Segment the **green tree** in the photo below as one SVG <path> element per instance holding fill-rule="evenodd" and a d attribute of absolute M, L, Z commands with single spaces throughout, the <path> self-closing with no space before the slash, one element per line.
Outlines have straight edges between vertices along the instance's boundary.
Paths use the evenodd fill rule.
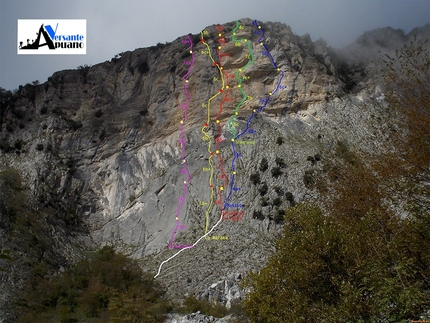
<path fill-rule="evenodd" d="M 28 283 L 27 287 L 17 304 L 18 322 L 128 322 L 132 323 L 143 322 L 163 322 L 169 307 L 168 303 L 163 299 L 163 291 L 153 278 L 144 273 L 136 262 L 119 253 L 116 253 L 112 247 L 104 247 L 89 258 L 82 260 L 62 274 L 47 278 L 43 275 L 32 279 Z"/>
<path fill-rule="evenodd" d="M 12 168 L 8 168 L 0 172 L 0 227 L 5 229 L 10 230 L 16 221 L 18 216 L 22 213 L 26 205 L 26 197 L 23 190 L 22 182 L 21 177 L 18 171 Z"/>
<path fill-rule="evenodd" d="M 8 107 L 13 105 L 16 99 L 11 91 L 5 89 L 1 87 L 0 88 L 0 125 L 2 125 L 6 111 Z"/>
<path fill-rule="evenodd" d="M 386 97 L 392 121 L 397 120 L 399 129 L 392 137 L 396 152 L 375 156 L 357 156 L 345 143 L 340 140 L 333 154 L 339 158 L 331 165 L 325 164 L 323 177 L 315 180 L 316 187 L 324 197 L 326 214 L 316 206 L 301 204 L 287 210 L 284 219 L 283 235 L 277 242 L 277 250 L 261 273 L 251 273 L 245 281 L 245 286 L 252 289 L 244 302 L 253 322 L 405 322 L 422 317 L 429 318 L 430 298 L 430 190 L 428 184 L 430 177 L 430 78 L 430 58 L 426 44 L 416 40 L 396 52 L 396 58 L 388 57 L 384 71 Z"/>
<path fill-rule="evenodd" d="M 271 170 L 271 173 L 273 177 L 278 178 L 281 174 L 282 176 L 282 172 L 279 166 L 275 166 L 277 167 L 273 167 Z"/>
<path fill-rule="evenodd" d="M 277 251 L 271 258 L 265 268 L 258 273 L 252 273 L 245 279 L 245 286 L 252 289 L 245 300 L 245 306 L 253 322 L 400 322 L 420 317 L 430 305 L 428 281 L 424 279 L 430 265 L 429 249 L 430 245 L 429 233 L 424 233 L 428 225 L 429 217 L 425 219 L 413 218 L 406 220 L 395 217 L 384 219 L 384 215 L 369 213 L 364 217 L 346 221 L 340 221 L 323 213 L 318 207 L 306 204 L 300 204 L 286 211 L 282 237 L 276 242 Z M 423 246 L 422 234 L 427 236 Z"/>
<path fill-rule="evenodd" d="M 398 115 L 398 119 L 401 127 L 408 130 L 406 136 L 396 136 L 397 144 L 403 148 L 401 152 L 401 157 L 410 164 L 422 171 L 425 170 L 429 173 L 428 167 L 430 163 L 430 57 L 428 41 L 422 41 L 414 37 L 413 41 L 409 44 L 396 51 L 394 58 L 386 55 L 383 72 L 386 97 L 392 111 Z"/>
<path fill-rule="evenodd" d="M 254 173 L 250 175 L 250 181 L 255 185 L 260 184 L 261 181 L 259 173 Z"/>
<path fill-rule="evenodd" d="M 259 168 L 260 171 L 263 172 L 267 170 L 269 165 L 268 162 L 268 160 L 264 157 L 263 157 L 260 163 Z"/>

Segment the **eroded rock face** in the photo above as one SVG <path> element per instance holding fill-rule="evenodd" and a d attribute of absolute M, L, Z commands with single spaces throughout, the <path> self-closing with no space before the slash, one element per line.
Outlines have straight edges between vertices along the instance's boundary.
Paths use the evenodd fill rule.
<path fill-rule="evenodd" d="M 4 149 L 0 152 L 1 168 L 6 165 L 20 169 L 34 205 L 43 207 L 51 203 L 61 203 L 63 211 L 80 220 L 80 230 L 75 227 L 69 243 L 74 244 L 78 238 L 84 248 L 113 244 L 126 253 L 142 261 L 142 267 L 158 275 L 172 296 L 179 298 L 200 291 L 201 297 L 209 297 L 209 286 L 218 281 L 229 281 L 232 271 L 242 276 L 250 269 L 258 270 L 274 250 L 273 241 L 281 226 L 273 220 L 279 211 L 295 202 L 306 200 L 318 201 L 318 196 L 303 180 L 305 172 L 321 168 L 321 159 L 328 155 L 338 140 L 345 140 L 353 147 L 372 152 L 382 148 L 389 133 L 388 126 L 375 118 L 384 113 L 382 103 L 377 110 L 366 104 L 384 99 L 381 90 L 374 86 L 347 96 L 332 57 L 323 41 L 312 42 L 309 36 L 298 37 L 285 25 L 278 23 L 254 24 L 252 20 L 243 19 L 220 26 L 209 26 L 199 35 L 181 37 L 169 44 L 123 53 L 121 57 L 90 67 L 58 72 L 47 82 L 34 88 L 34 97 L 27 93 L 33 88 L 25 87 L 19 97 L 3 118 L 2 139 Z M 227 303 L 243 293 L 234 284 L 217 290 L 219 300 Z M 218 223 L 216 228 L 192 248 L 183 251 L 159 270 L 160 264 L 184 247 L 193 244 Z M 184 189 L 184 158 L 190 177 Z M 261 180 L 254 185 L 249 178 L 257 173 Z M 18 139 L 24 143 L 20 149 L 12 147 Z M 267 159 L 268 169 L 261 170 L 262 159 Z M 285 197 L 287 192 L 292 193 L 294 200 L 289 202 Z M 15 112 L 19 110 L 25 117 L 18 120 Z M 265 183 L 268 192 L 261 193 Z M 176 246 L 168 249 L 169 241 Z M 259 211 L 265 219 L 258 219 Z"/>

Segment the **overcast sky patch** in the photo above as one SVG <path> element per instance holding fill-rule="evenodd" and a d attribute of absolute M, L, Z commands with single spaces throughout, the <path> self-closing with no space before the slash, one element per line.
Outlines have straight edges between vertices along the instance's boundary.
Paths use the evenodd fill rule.
<path fill-rule="evenodd" d="M 19 0 L 0 0 L 0 87 L 12 90 L 38 79 L 42 83 L 57 70 L 72 69 L 84 64 L 93 65 L 110 59 L 117 53 L 171 41 L 188 33 L 197 34 L 207 26 L 217 23 L 222 24 L 243 18 L 249 18 L 261 21 L 278 21 L 289 25 L 294 33 L 300 35 L 309 33 L 313 41 L 322 38 L 332 47 L 341 48 L 352 42 L 365 31 L 377 28 L 389 26 L 395 29 L 402 29 L 407 33 L 415 27 L 422 26 L 430 22 L 430 0 L 263 0 L 219 0 L 215 1 L 199 0 L 126 0 L 119 1 L 105 0 L 74 0 L 70 1 L 50 0 L 27 1 Z M 17 55 L 17 19 L 31 19 L 30 18 L 87 19 L 87 55 Z"/>

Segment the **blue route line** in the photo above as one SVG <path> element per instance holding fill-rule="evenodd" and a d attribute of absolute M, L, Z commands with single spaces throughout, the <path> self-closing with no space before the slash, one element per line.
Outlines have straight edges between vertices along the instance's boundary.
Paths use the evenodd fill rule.
<path fill-rule="evenodd" d="M 280 70 L 268 48 L 262 41 L 265 35 L 264 29 L 260 26 L 255 19 L 252 24 L 258 28 L 255 32 L 257 34 L 261 32 L 261 36 L 257 42 L 263 45 L 266 54 L 270 57 L 272 64 L 281 74 L 276 87 L 272 92 L 268 94 L 266 99 L 261 99 L 262 106 L 257 110 L 253 110 L 248 120 L 247 121 L 245 129 L 234 138 L 234 140 L 238 139 L 249 131 L 249 126 L 256 113 L 262 112 L 264 108 L 266 108 L 269 102 L 271 97 L 281 88 L 281 83 L 284 77 L 285 73 L 283 70 Z M 228 203 L 231 196 L 234 190 L 235 178 L 235 163 L 237 158 L 241 157 L 241 154 L 236 152 L 235 141 L 232 141 L 233 158 L 232 163 L 232 168 L 233 174 L 230 181 L 229 192 L 225 200 L 223 210 L 228 207 L 232 205 L 238 205 Z"/>

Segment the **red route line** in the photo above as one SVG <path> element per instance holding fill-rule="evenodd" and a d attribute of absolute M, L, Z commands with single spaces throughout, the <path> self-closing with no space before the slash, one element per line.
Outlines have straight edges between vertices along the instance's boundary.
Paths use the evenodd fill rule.
<path fill-rule="evenodd" d="M 222 220 L 231 220 L 235 221 L 242 220 L 245 213 L 244 211 L 222 211 Z"/>
<path fill-rule="evenodd" d="M 180 249 L 177 253 L 165 260 L 159 265 L 158 271 L 154 278 L 156 278 L 160 275 L 161 271 L 163 265 L 180 254 L 183 250 L 194 248 L 202 239 L 211 240 L 206 237 L 224 220 L 240 220 L 244 216 L 244 212 L 240 211 L 222 211 L 220 218 L 214 226 L 202 236 L 192 245 L 177 245 L 171 247 Z M 219 52 L 220 47 L 217 52 L 218 56 L 219 63 L 214 62 L 214 66 L 217 66 L 226 78 L 228 84 L 229 75 L 224 72 L 221 65 L 221 61 L 220 57 L 227 56 L 229 54 L 223 54 Z M 228 89 L 226 86 L 225 96 L 220 105 L 220 109 L 216 116 L 217 120 L 221 114 L 223 110 L 222 108 L 224 103 L 232 99 L 228 95 Z M 220 160 L 218 169 L 222 170 L 223 176 L 225 173 L 222 167 L 222 158 L 220 154 L 216 154 Z M 220 122 L 216 124 L 218 124 L 218 136 L 215 138 L 220 138 L 220 134 L 222 129 Z M 225 39 L 221 34 L 219 42 L 221 46 L 225 44 Z M 204 37 L 202 32 L 200 41 L 207 46 Z M 216 150 L 219 150 L 219 141 L 216 140 Z M 219 32 L 222 31 L 218 28 L 224 28 L 218 25 L 216 27 Z M 209 125 L 207 122 L 203 128 L 207 128 Z M 224 88 L 220 90 L 220 93 L 223 93 Z M 225 178 L 228 184 L 228 178 L 226 175 Z M 221 193 L 219 189 L 218 193 L 221 198 Z M 205 134 L 203 130 L 201 131 Z M 210 58 L 211 56 L 209 52 Z M 189 73 L 185 74 L 188 75 Z"/>
<path fill-rule="evenodd" d="M 215 139 L 215 152 L 219 162 L 217 169 L 222 173 L 217 178 L 224 179 L 223 184 L 217 189 L 217 194 L 220 198 L 213 202 L 221 207 L 222 207 L 222 193 L 225 187 L 227 187 L 229 181 L 226 173 L 223 168 L 223 160 L 221 154 L 219 150 L 219 145 L 221 141 L 222 130 L 222 126 L 219 118 L 223 111 L 223 106 L 226 102 L 235 100 L 228 96 L 229 92 L 229 77 L 227 73 L 223 70 L 222 63 L 222 57 L 228 57 L 231 55 L 228 53 L 221 53 L 222 46 L 224 46 L 226 42 L 225 38 L 222 34 L 223 27 L 219 25 L 216 25 L 219 35 L 218 43 L 220 44 L 217 48 L 218 63 L 220 70 L 223 74 L 225 85 L 224 98 L 220 103 L 219 110 L 216 115 L 215 118 L 217 125 L 217 135 Z"/>
<path fill-rule="evenodd" d="M 222 126 L 219 117 L 223 111 L 223 107 L 226 102 L 230 101 L 234 101 L 234 98 L 229 97 L 229 90 L 230 88 L 228 83 L 229 77 L 233 78 L 236 76 L 226 73 L 222 65 L 222 57 L 230 56 L 230 53 L 221 53 L 222 46 L 226 44 L 226 40 L 222 33 L 224 26 L 216 25 L 219 37 L 218 41 L 219 45 L 216 50 L 218 58 L 218 62 L 214 62 L 213 65 L 218 67 L 224 78 L 225 86 L 225 90 L 221 88 L 220 93 L 224 93 L 224 99 L 220 103 L 220 107 L 218 112 L 215 117 L 215 120 L 217 124 L 217 133 L 215 141 L 215 153 L 219 160 L 219 163 L 217 169 L 222 173 L 218 175 L 218 179 L 223 179 L 223 183 L 217 190 L 218 199 L 214 201 L 214 204 L 218 204 L 221 210 L 223 209 L 223 202 L 222 204 L 223 196 L 223 191 L 228 188 L 229 179 L 226 173 L 223 168 L 223 160 L 221 154 L 219 150 L 219 144 L 224 140 L 221 140 L 222 130 Z M 243 217 L 243 212 L 236 212 L 234 217 L 228 217 L 224 215 L 223 210 L 222 213 L 222 220 L 241 220 Z M 214 155 L 213 151 L 210 155 Z M 201 40 L 204 42 L 204 39 Z"/>

